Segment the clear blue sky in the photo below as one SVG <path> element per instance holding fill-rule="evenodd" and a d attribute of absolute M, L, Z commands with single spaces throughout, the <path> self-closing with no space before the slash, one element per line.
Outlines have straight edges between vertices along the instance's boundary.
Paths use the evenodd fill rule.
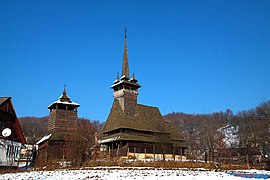
<path fill-rule="evenodd" d="M 49 114 L 47 106 L 58 99 L 62 92 L 64 84 L 67 83 L 67 94 L 74 101 L 81 104 L 79 111 L 79 117 L 84 117 L 96 120 L 105 121 L 109 113 L 113 101 L 111 85 L 115 79 L 117 72 L 121 72 L 124 37 L 124 26 L 128 28 L 127 38 L 130 69 L 130 73 L 134 72 L 142 87 L 139 91 L 138 103 L 158 107 L 163 115 L 172 112 L 199 113 L 205 113 L 217 111 L 225 111 L 228 107 L 235 113 L 241 110 L 249 109 L 270 98 L 270 0 L 241 0 L 207 1 L 181 0 L 177 1 L 143 0 L 99 0 L 95 1 L 83 0 L 78 1 L 58 0 L 40 0 L 26 1 L 0 0 L 0 65 L 1 73 L 0 96 L 12 96 L 14 104 L 18 117 L 27 116 L 44 116 Z"/>

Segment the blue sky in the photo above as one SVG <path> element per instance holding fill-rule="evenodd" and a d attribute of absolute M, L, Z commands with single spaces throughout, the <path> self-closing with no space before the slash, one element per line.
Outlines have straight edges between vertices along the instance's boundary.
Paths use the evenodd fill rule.
<path fill-rule="evenodd" d="M 128 30 L 127 39 L 130 69 L 130 73 L 134 72 L 142 87 L 139 91 L 138 103 L 158 107 L 163 115 L 172 112 L 199 113 L 205 113 L 217 111 L 225 111 L 228 107 L 235 113 L 242 110 L 253 108 L 263 101 L 270 99 L 270 1 L 256 0 L 197 1 L 191 0 L 170 1 L 150 0 L 116 0 L 82 1 L 54 0 L 43 1 L 39 0 L 26 1 L 0 0 L 0 49 L 1 73 L 0 96 L 11 96 L 18 116 L 44 116 L 49 114 L 47 107 L 61 95 L 65 82 L 67 86 L 67 94 L 74 101 L 81 104 L 79 111 L 79 117 L 84 117 L 96 120 L 105 121 L 109 113 L 113 100 L 111 86 L 116 76 L 117 72 L 121 72 L 125 25 Z"/>

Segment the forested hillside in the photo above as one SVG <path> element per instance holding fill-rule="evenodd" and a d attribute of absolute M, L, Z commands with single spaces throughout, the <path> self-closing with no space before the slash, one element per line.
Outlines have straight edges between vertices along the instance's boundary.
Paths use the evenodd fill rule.
<path fill-rule="evenodd" d="M 32 144 L 34 144 L 39 140 L 45 135 L 46 135 L 47 131 L 49 116 L 44 116 L 46 117 L 37 118 L 39 117 L 25 117 L 19 118 L 19 121 L 22 129 L 27 141 L 27 143 Z"/>
<path fill-rule="evenodd" d="M 164 119 L 173 123 L 178 130 L 178 131 L 182 133 L 184 139 L 186 139 L 190 147 L 190 156 L 196 158 L 201 157 L 202 159 L 206 152 L 209 154 L 209 159 L 214 158 L 214 153 L 221 149 L 230 148 L 243 148 L 245 155 L 253 155 L 252 152 L 263 152 L 265 147 L 269 147 L 270 139 L 270 100 L 262 103 L 253 109 L 242 111 L 235 114 L 229 109 L 224 112 L 218 112 L 207 114 L 197 114 L 173 113 L 168 114 L 164 116 Z"/>

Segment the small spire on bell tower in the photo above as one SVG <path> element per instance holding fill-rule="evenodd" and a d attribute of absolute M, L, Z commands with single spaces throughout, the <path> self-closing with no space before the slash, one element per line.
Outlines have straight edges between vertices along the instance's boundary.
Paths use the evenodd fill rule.
<path fill-rule="evenodd" d="M 63 94 L 66 94 L 66 84 L 65 82 L 64 87 Z"/>
<path fill-rule="evenodd" d="M 66 82 L 64 85 L 64 89 L 62 94 L 59 99 L 60 101 L 65 102 L 63 101 L 70 102 L 70 98 L 67 96 L 66 89 Z"/>

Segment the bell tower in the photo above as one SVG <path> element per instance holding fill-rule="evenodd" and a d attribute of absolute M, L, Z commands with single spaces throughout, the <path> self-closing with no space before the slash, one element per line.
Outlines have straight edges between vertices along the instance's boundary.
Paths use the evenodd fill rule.
<path fill-rule="evenodd" d="M 133 116 L 137 116 L 137 105 L 138 89 L 141 87 L 135 77 L 134 72 L 131 79 L 130 78 L 129 71 L 128 54 L 126 36 L 127 38 L 126 30 L 125 28 L 124 41 L 124 50 L 122 68 L 122 75 L 119 79 L 119 75 L 117 75 L 116 79 L 111 87 L 114 91 L 113 95 L 115 100 L 116 98 L 119 102 L 123 111 L 126 115 Z"/>
<path fill-rule="evenodd" d="M 78 122 L 77 115 L 77 109 L 80 105 L 74 102 L 67 96 L 66 91 L 66 86 L 65 86 L 62 94 L 57 101 L 53 102 L 49 107 L 48 105 L 48 109 L 50 109 L 50 114 L 48 126 L 48 134 L 57 134 L 61 136 L 66 136 L 66 135 L 70 136 L 75 132 L 77 131 Z"/>

